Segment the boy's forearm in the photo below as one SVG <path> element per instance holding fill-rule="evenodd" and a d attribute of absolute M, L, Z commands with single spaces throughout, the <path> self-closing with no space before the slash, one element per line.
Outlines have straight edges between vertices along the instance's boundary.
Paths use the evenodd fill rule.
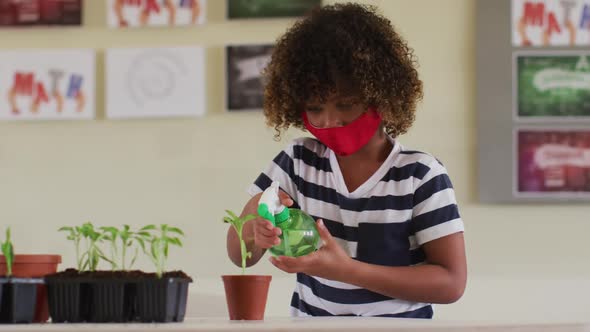
<path fill-rule="evenodd" d="M 391 297 L 409 301 L 429 303 L 451 303 L 456 301 L 462 296 L 465 286 L 465 282 L 443 266 L 432 264 L 402 267 L 392 267 L 370 264 L 351 259 L 342 273 L 339 281 L 354 285 Z"/>

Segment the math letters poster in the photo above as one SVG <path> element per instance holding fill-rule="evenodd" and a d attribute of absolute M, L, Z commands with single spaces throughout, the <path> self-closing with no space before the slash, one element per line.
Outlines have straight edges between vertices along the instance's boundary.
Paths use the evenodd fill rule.
<path fill-rule="evenodd" d="M 512 8 L 512 38 L 513 46 L 518 47 L 574 46 L 590 46 L 590 0 L 512 0 L 511 6 Z"/>
<path fill-rule="evenodd" d="M 80 49 L 70 50 L 48 50 L 0 51 L 0 120 L 30 120 L 91 119 L 95 117 L 95 55 L 94 50 Z"/>
<path fill-rule="evenodd" d="M 108 26 L 112 28 L 145 27 L 160 27 L 191 26 L 205 24 L 206 0 L 106 0 Z"/>

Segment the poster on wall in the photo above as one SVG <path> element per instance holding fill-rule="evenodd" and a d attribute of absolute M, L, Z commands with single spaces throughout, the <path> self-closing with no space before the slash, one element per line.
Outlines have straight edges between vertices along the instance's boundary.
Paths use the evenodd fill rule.
<path fill-rule="evenodd" d="M 263 106 L 263 83 L 262 72 L 270 60 L 271 54 L 273 49 L 273 45 L 264 44 L 262 45 L 235 45 L 226 47 L 227 85 L 226 89 L 227 97 L 227 107 L 229 111 L 261 110 Z"/>
<path fill-rule="evenodd" d="M 106 53 L 106 76 L 105 80 L 106 102 L 106 117 L 112 119 L 133 118 L 191 117 L 202 116 L 205 112 L 205 53 L 202 47 L 169 47 L 167 48 L 131 48 L 109 49 Z"/>
<path fill-rule="evenodd" d="M 16 51 L 0 51 L 0 120 L 61 120 L 92 119 L 95 115 L 95 55 L 93 50 L 38 50 Z"/>
<path fill-rule="evenodd" d="M 516 131 L 516 188 L 515 192 L 516 196 L 544 197 L 590 197 L 590 129 L 521 129 Z"/>
<path fill-rule="evenodd" d="M 188 26 L 205 24 L 206 0 L 106 0 L 108 26 L 112 28 L 143 27 L 163 27 Z"/>
<path fill-rule="evenodd" d="M 82 19 L 82 0 L 0 0 L 0 27 L 17 26 L 67 25 L 81 25 Z"/>
<path fill-rule="evenodd" d="M 590 46 L 590 0 L 512 0 L 511 8 L 512 42 L 515 47 L 573 46 Z"/>
<path fill-rule="evenodd" d="M 584 52 L 534 53 L 526 52 L 515 54 L 515 94 L 515 113 L 517 118 L 521 120 L 590 120 L 590 52 Z"/>
<path fill-rule="evenodd" d="M 304 15 L 312 9 L 321 5 L 321 0 L 227 0 L 227 17 L 230 19 L 244 19 L 267 18 L 299 17 Z"/>

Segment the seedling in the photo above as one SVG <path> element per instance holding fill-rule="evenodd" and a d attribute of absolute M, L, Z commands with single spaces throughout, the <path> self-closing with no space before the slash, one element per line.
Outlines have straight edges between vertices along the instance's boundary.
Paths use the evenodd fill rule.
<path fill-rule="evenodd" d="M 119 236 L 119 230 L 114 227 L 99 227 L 103 231 L 102 238 L 110 243 L 111 251 L 111 267 L 113 271 L 118 270 L 119 266 L 117 262 L 118 251 L 117 244 L 117 240 Z"/>
<path fill-rule="evenodd" d="M 233 212 L 229 210 L 226 210 L 227 216 L 223 218 L 223 221 L 232 225 L 236 231 L 239 239 L 241 252 L 242 274 L 245 274 L 246 262 L 247 258 L 251 258 L 252 253 L 247 251 L 246 245 L 243 239 L 242 232 L 244 224 L 249 221 L 258 217 L 254 214 L 250 214 L 240 218 Z"/>
<path fill-rule="evenodd" d="M 149 237 L 149 233 L 145 232 L 131 232 L 129 225 L 124 225 L 122 229 L 118 233 L 120 239 L 122 243 L 121 262 L 122 269 L 125 270 L 128 268 L 130 269 L 136 261 L 139 248 L 135 247 L 135 251 L 130 263 L 128 267 L 126 265 L 126 258 L 127 248 L 131 247 L 136 241 L 141 247 L 143 250 L 145 247 L 145 242 Z"/>
<path fill-rule="evenodd" d="M 81 272 L 83 268 L 83 263 L 82 258 L 83 258 L 80 254 L 80 242 L 82 238 L 81 227 L 77 226 L 72 227 L 64 226 L 57 231 L 68 231 L 67 239 L 74 242 L 76 258 L 77 268 L 78 271 Z"/>
<path fill-rule="evenodd" d="M 182 248 L 182 243 L 177 236 L 184 236 L 183 231 L 178 228 L 169 226 L 163 223 L 158 229 L 155 225 L 149 225 L 141 228 L 138 234 L 149 241 L 150 245 L 149 251 L 144 247 L 144 251 L 146 254 L 154 264 L 158 278 L 161 278 L 165 270 L 166 263 L 168 258 L 169 248 L 170 245 L 174 245 Z M 152 234 L 151 231 L 157 232 L 159 229 L 159 234 Z"/>
<path fill-rule="evenodd" d="M 14 260 L 14 249 L 11 240 L 11 235 L 10 228 L 9 226 L 6 230 L 6 238 L 5 242 L 1 243 L 1 249 L 6 261 L 6 276 L 8 277 L 12 276 L 12 267 Z"/>
<path fill-rule="evenodd" d="M 76 257 L 78 269 L 78 272 L 89 271 L 96 271 L 98 265 L 101 259 L 102 259 L 112 264 L 112 260 L 107 258 L 99 247 L 98 244 L 104 240 L 106 234 L 97 231 L 92 223 L 86 221 L 82 226 L 68 227 L 63 227 L 58 230 L 61 231 L 68 231 L 69 233 L 66 239 L 74 241 L 76 252 Z M 80 254 L 80 242 L 83 238 L 85 240 L 86 250 L 81 256 Z"/>

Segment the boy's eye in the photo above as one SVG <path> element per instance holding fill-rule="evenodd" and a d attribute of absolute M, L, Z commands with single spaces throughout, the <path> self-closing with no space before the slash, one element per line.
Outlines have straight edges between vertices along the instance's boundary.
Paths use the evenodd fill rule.
<path fill-rule="evenodd" d="M 316 113 L 321 111 L 322 109 L 321 107 L 309 106 L 307 108 L 306 106 L 306 111 L 309 112 Z"/>
<path fill-rule="evenodd" d="M 352 103 L 340 103 L 336 104 L 337 107 L 343 109 L 348 109 L 352 108 L 354 104 Z"/>

